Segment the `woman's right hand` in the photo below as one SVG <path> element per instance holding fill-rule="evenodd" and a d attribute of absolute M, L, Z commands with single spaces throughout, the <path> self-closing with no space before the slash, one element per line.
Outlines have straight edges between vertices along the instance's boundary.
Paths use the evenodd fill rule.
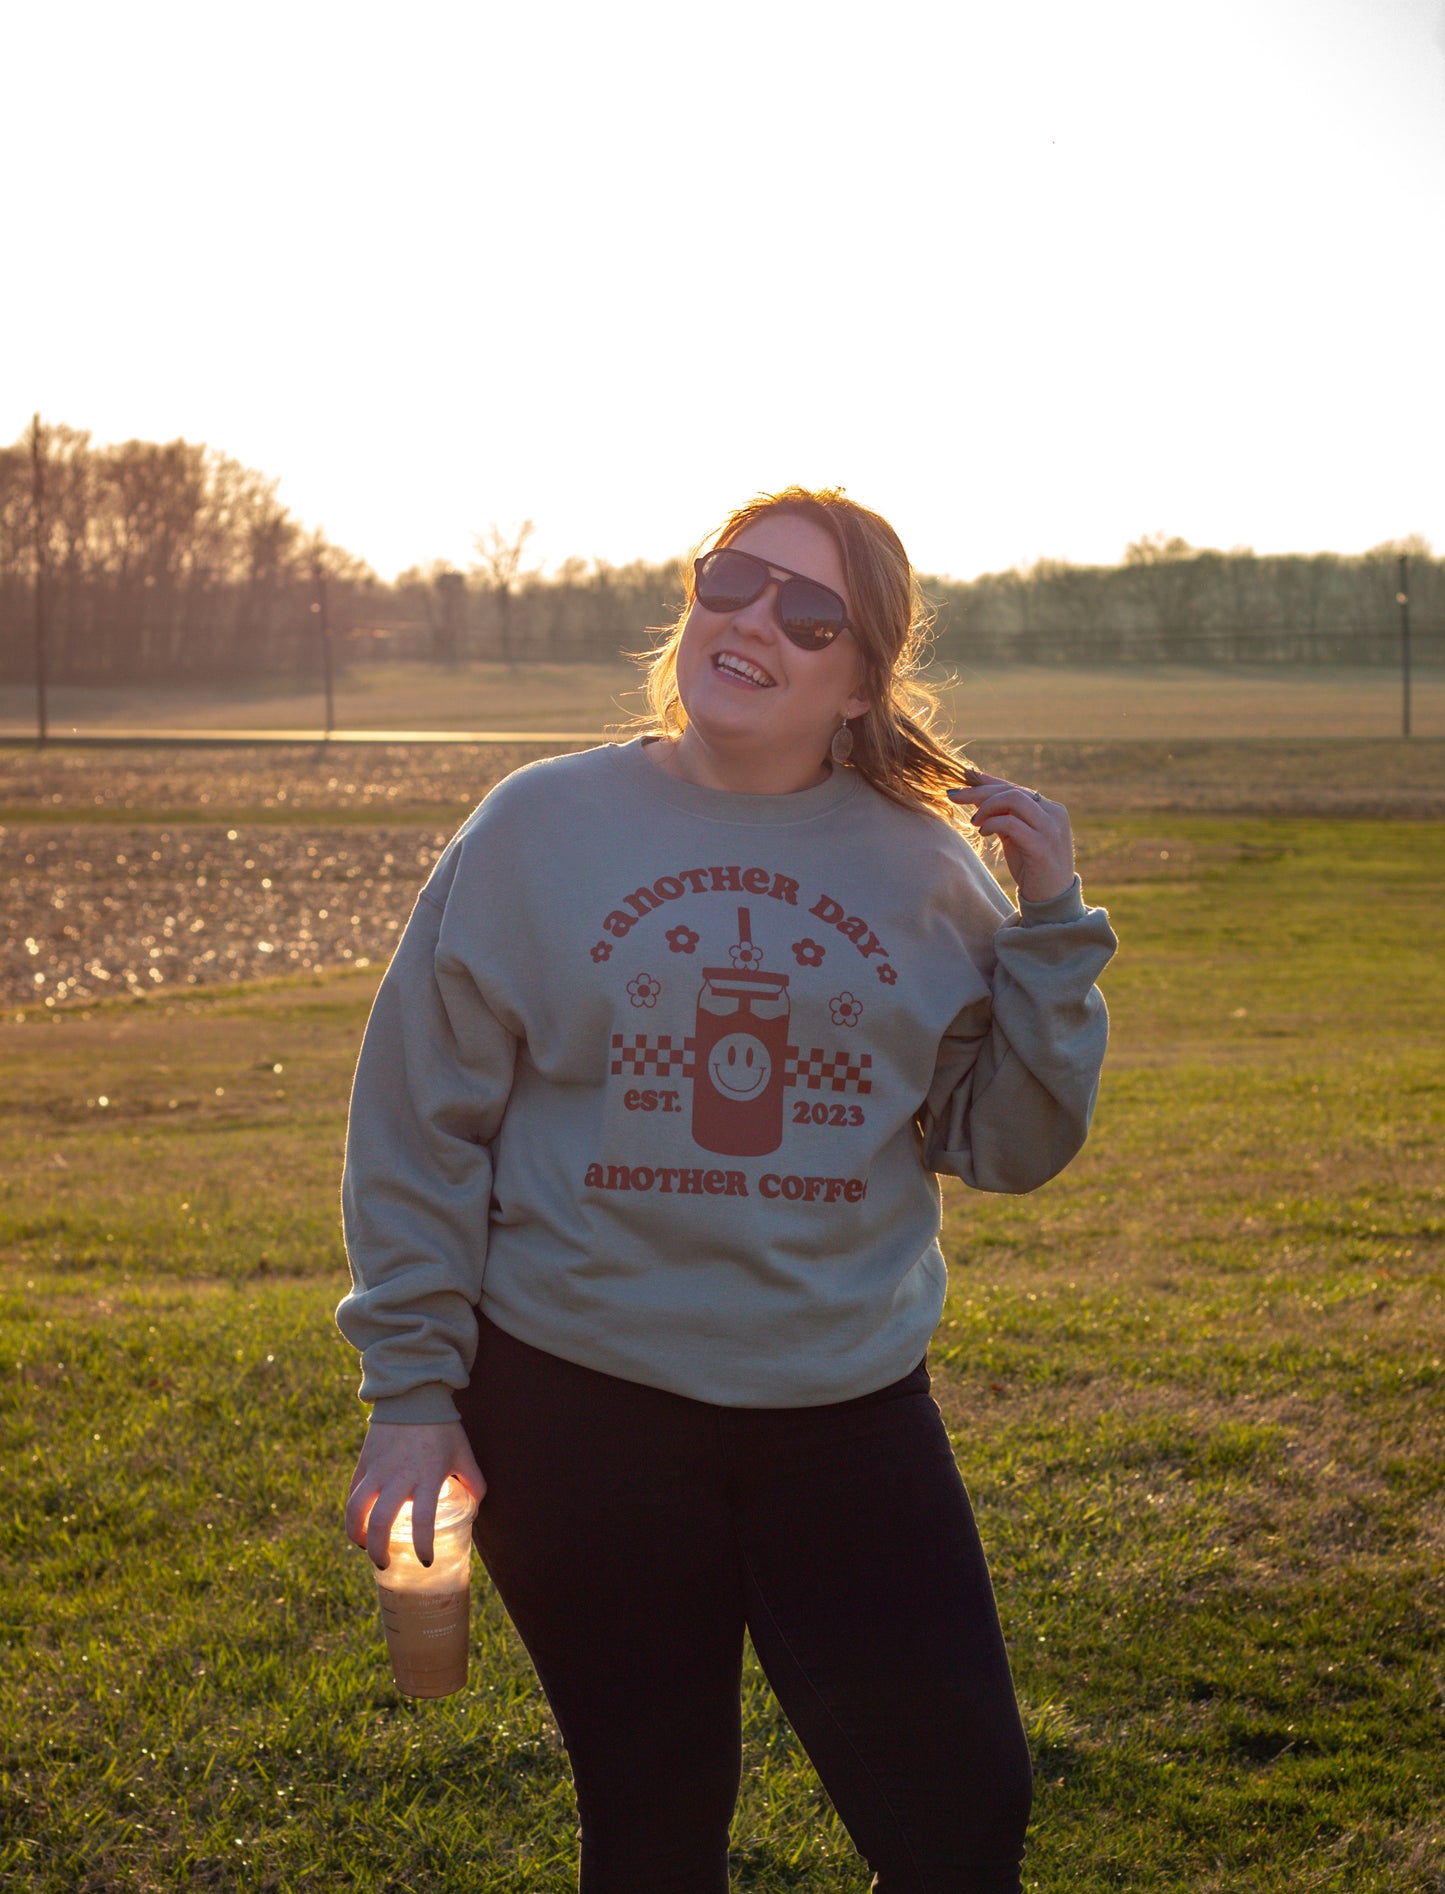
<path fill-rule="evenodd" d="M 460 1421 L 445 1423 L 391 1423 L 371 1421 L 353 1477 L 346 1509 L 346 1533 L 353 1542 L 365 1548 L 377 1569 L 384 1570 L 389 1562 L 389 1542 L 394 1519 L 409 1498 L 413 1504 L 413 1544 L 423 1567 L 432 1562 L 435 1518 L 439 1493 L 448 1476 L 454 1476 L 480 1505 L 487 1488 Z"/>

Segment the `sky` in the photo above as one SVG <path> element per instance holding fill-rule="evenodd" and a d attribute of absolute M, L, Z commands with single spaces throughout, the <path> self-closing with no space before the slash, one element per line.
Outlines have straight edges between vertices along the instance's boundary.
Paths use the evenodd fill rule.
<path fill-rule="evenodd" d="M 140 0 L 41 7 L 8 0 L 0 9 L 8 284 L 0 306 L 0 440 L 19 438 L 34 411 L 109 441 L 198 439 L 273 477 L 293 514 L 390 577 L 411 564 L 473 562 L 473 535 L 533 519 L 532 561 L 670 559 L 698 541 L 744 498 L 794 482 L 838 486 L 891 519 L 922 571 L 965 577 L 1046 557 L 1111 564 L 1141 534 L 1164 531 L 1204 546 L 1353 552 L 1412 533 L 1445 550 L 1445 0 L 1217 0 L 1207 8 L 1151 0 L 747 1 L 722 9 L 651 0 L 373 3 L 369 0 Z"/>

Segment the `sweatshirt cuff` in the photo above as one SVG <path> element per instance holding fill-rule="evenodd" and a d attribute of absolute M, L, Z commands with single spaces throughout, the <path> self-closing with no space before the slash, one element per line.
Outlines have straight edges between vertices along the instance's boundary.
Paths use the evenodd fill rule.
<path fill-rule="evenodd" d="M 1018 910 L 1024 926 L 1035 926 L 1067 923 L 1083 919 L 1086 911 L 1082 897 L 1081 880 L 1076 872 L 1070 887 L 1046 901 L 1037 902 L 1018 897 Z"/>
<path fill-rule="evenodd" d="M 372 1403 L 371 1421 L 389 1424 L 445 1424 L 455 1422 L 459 1418 L 451 1390 L 444 1382 L 421 1385 L 404 1393 L 378 1398 Z"/>

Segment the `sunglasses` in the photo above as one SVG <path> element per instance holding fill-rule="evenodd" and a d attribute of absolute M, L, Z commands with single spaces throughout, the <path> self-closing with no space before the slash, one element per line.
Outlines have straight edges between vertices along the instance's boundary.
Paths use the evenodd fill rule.
<path fill-rule="evenodd" d="M 779 573 L 787 575 L 778 584 L 776 604 L 779 622 L 784 635 L 799 648 L 812 651 L 824 649 L 846 629 L 854 629 L 848 619 L 846 603 L 839 594 L 819 582 L 735 548 L 722 547 L 705 554 L 694 562 L 695 598 L 708 611 L 726 612 L 740 609 L 758 599 Z"/>

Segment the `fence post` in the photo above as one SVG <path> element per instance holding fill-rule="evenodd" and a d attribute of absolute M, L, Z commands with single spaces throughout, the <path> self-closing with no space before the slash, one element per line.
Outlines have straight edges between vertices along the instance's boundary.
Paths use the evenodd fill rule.
<path fill-rule="evenodd" d="M 312 606 L 313 612 L 318 613 L 321 638 L 325 705 L 325 726 L 324 741 L 330 743 L 334 726 L 333 656 L 326 573 L 323 555 L 319 550 L 313 554 L 312 568 L 317 597 Z"/>
<path fill-rule="evenodd" d="M 1411 652 L 1408 583 L 1408 557 L 1401 553 L 1398 562 L 1398 587 L 1396 597 L 1400 615 L 1402 696 L 1402 736 L 1407 738 L 1411 737 Z"/>
<path fill-rule="evenodd" d="M 45 570 L 44 495 L 40 415 L 33 416 L 31 441 L 33 534 L 35 559 L 35 635 L 38 747 L 44 747 L 48 736 L 46 619 L 45 614 Z"/>

